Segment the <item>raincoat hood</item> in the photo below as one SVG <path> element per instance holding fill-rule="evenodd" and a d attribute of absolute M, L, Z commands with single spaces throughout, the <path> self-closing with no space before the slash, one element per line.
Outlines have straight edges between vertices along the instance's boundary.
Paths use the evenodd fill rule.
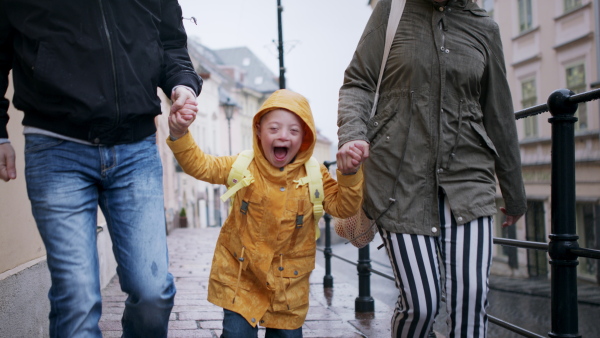
<path fill-rule="evenodd" d="M 263 156 L 256 156 L 261 169 L 266 169 L 267 166 L 272 168 L 272 165 L 266 161 L 262 147 L 259 139 L 257 126 L 265 114 L 277 109 L 284 109 L 293 113 L 299 117 L 303 121 L 305 134 L 300 149 L 296 155 L 295 160 L 288 164 L 290 170 L 302 165 L 309 160 L 313 153 L 316 142 L 316 134 L 314 121 L 308 101 L 304 96 L 289 90 L 281 89 L 272 94 L 263 104 L 253 119 L 253 148 L 255 154 L 260 154 Z"/>

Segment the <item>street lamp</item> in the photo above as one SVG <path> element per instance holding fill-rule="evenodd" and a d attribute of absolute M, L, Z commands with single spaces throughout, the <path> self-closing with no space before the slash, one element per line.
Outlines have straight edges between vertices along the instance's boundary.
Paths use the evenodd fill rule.
<path fill-rule="evenodd" d="M 280 89 L 285 89 L 286 87 L 285 75 L 284 58 L 283 34 L 282 31 L 282 17 L 283 7 L 281 4 L 281 0 L 277 0 L 278 24 L 278 35 L 279 41 L 278 45 L 279 57 L 279 81 Z"/>
<path fill-rule="evenodd" d="M 230 98 L 228 97 L 226 102 L 222 104 L 224 105 L 223 106 L 226 118 L 228 122 L 228 126 L 229 146 L 229 155 L 232 155 L 231 131 L 231 121 L 236 104 L 232 102 Z"/>

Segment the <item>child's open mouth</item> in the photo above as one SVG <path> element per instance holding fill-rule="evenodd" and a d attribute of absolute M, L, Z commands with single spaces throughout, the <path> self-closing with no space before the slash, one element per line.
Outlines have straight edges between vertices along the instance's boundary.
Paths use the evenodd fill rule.
<path fill-rule="evenodd" d="M 274 154 L 275 158 L 277 161 L 281 161 L 285 160 L 286 157 L 288 152 L 288 148 L 286 147 L 274 147 Z"/>

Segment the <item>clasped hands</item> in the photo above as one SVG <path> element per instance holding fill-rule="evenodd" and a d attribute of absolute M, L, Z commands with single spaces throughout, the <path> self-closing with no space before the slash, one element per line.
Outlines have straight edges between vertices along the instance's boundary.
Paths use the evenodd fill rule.
<path fill-rule="evenodd" d="M 195 119 L 198 109 L 196 99 L 190 90 L 183 87 L 176 88 L 171 97 L 173 103 L 171 107 L 168 122 L 170 135 L 172 139 L 177 139 L 183 137 L 187 132 L 189 127 Z"/>
<path fill-rule="evenodd" d="M 359 168 L 361 163 L 369 157 L 369 143 L 363 140 L 354 140 L 346 143 L 342 145 L 339 149 L 336 155 L 337 167 L 340 172 L 345 175 L 353 174 L 357 172 Z"/>

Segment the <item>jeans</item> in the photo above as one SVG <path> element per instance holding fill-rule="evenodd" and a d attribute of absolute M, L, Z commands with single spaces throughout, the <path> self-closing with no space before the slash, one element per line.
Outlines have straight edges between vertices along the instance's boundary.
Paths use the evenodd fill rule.
<path fill-rule="evenodd" d="M 258 326 L 254 327 L 247 322 L 246 319 L 239 314 L 235 312 L 224 309 L 223 330 L 221 338 L 254 338 L 258 337 Z M 302 327 L 292 330 L 266 328 L 265 338 L 302 338 Z"/>
<path fill-rule="evenodd" d="M 47 260 L 52 283 L 48 296 L 50 301 L 50 337 L 102 337 L 98 324 L 101 314 L 101 289 L 99 279 L 99 267 L 96 243 L 97 211 L 99 206 L 104 214 L 113 245 L 113 251 L 118 265 L 117 271 L 122 291 L 128 294 L 122 319 L 123 337 L 166 337 L 169 317 L 174 301 L 175 291 L 173 277 L 168 271 L 168 254 L 167 250 L 161 164 L 154 135 L 135 143 L 111 146 L 91 146 L 35 134 L 26 134 L 25 171 L 28 195 L 31 202 L 33 215 L 47 252 Z"/>

